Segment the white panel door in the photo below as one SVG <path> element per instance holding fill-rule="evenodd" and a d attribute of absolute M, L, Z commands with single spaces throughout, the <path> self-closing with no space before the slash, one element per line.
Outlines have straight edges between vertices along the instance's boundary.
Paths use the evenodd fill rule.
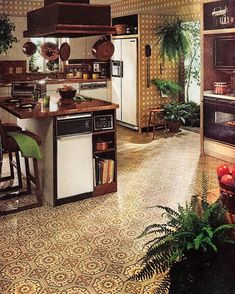
<path fill-rule="evenodd" d="M 57 142 L 57 198 L 59 199 L 81 194 L 93 191 L 93 171 L 92 148 L 92 134 L 82 134 L 75 136 L 58 138 Z"/>
<path fill-rule="evenodd" d="M 137 126 L 137 39 L 122 39 L 122 54 L 123 68 L 122 89 L 122 121 L 129 124 Z"/>

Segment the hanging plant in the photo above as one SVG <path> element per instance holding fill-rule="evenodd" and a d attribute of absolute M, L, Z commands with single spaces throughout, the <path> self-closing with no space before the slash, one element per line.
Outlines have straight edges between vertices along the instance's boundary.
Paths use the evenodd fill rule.
<path fill-rule="evenodd" d="M 15 26 L 6 15 L 1 15 L 0 18 L 0 54 L 7 51 L 10 48 L 12 48 L 12 44 L 17 42 L 18 41 L 16 37 L 13 35 L 13 31 L 15 31 Z"/>
<path fill-rule="evenodd" d="M 156 27 L 157 45 L 159 42 L 160 46 L 160 54 L 163 59 L 164 60 L 166 56 L 170 61 L 177 60 L 179 59 L 181 55 L 185 56 L 189 53 L 191 46 L 191 35 L 189 30 L 183 25 L 183 21 L 177 18 L 177 20 L 170 22 L 166 22 L 166 24 L 160 27 Z"/>

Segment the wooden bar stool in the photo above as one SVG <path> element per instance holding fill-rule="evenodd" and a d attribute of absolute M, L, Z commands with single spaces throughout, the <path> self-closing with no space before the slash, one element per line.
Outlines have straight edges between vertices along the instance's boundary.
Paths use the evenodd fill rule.
<path fill-rule="evenodd" d="M 153 123 L 153 138 L 154 140 L 155 131 L 157 126 L 163 126 L 166 131 L 167 131 L 167 127 L 166 122 L 164 118 L 164 111 L 166 111 L 162 108 L 155 108 L 153 107 L 148 109 L 150 113 L 149 114 L 148 124 L 147 129 L 147 133 L 148 135 L 150 124 L 151 124 L 151 120 L 153 120 L 152 125 Z"/>
<path fill-rule="evenodd" d="M 22 128 L 16 124 L 7 122 L 2 122 L 2 124 L 4 132 L 21 132 L 22 130 Z M 4 178 L 6 182 L 8 180 L 14 179 L 14 169 L 11 163 L 12 161 L 12 153 L 8 153 L 9 165 L 10 171 L 10 175 Z"/>
<path fill-rule="evenodd" d="M 24 157 L 26 178 L 26 190 L 22 190 L 23 188 L 23 183 L 19 152 L 21 152 L 17 144 L 13 138 L 7 135 L 7 133 L 4 129 L 2 122 L 0 121 L 1 150 L 1 159 L 3 154 L 8 154 L 12 168 L 13 169 L 15 168 L 17 172 L 18 182 L 16 185 L 4 187 L 5 188 L 0 188 L 0 200 L 3 200 L 22 197 L 20 196 L 30 195 L 32 191 L 31 186 L 32 181 L 35 185 L 37 202 L 32 204 L 27 204 L 10 210 L 4 211 L 0 211 L 0 215 L 4 215 L 32 208 L 37 207 L 42 205 L 42 197 L 40 189 L 40 185 L 37 159 L 32 158 L 34 171 L 34 176 L 30 173 L 29 164 L 29 158 Z M 34 139 L 39 146 L 41 144 L 41 140 L 39 136 L 30 132 L 26 131 L 21 131 L 22 134 L 27 135 Z M 10 180 L 8 176 L 4 177 L 1 177 L 1 183 Z M 13 160 L 13 154 L 15 154 L 15 163 Z M 13 173 L 14 176 L 14 170 Z"/>

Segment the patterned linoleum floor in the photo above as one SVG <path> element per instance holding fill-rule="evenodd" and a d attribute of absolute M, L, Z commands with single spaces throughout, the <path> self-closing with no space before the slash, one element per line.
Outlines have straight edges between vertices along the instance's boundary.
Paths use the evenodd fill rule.
<path fill-rule="evenodd" d="M 166 205 L 176 208 L 178 202 L 183 203 L 196 190 L 200 189 L 201 176 L 204 169 L 208 177 L 210 188 L 217 187 L 215 169 L 220 161 L 209 157 L 200 157 L 199 150 L 199 134 L 184 131 L 173 136 L 168 136 L 163 132 L 152 141 L 152 135 L 140 134 L 126 129 L 120 128 L 118 132 L 118 193 L 111 194 L 53 208 L 43 207 L 0 218 L 0 293 L 19 294 L 119 294 L 149 294 L 154 293 L 158 279 L 154 279 L 143 282 L 137 282 L 127 281 L 127 276 L 139 267 L 134 263 L 141 257 L 144 240 L 135 239 L 146 226 L 160 220 L 161 216 L 159 211 L 155 208 L 148 208 L 157 204 Z"/>

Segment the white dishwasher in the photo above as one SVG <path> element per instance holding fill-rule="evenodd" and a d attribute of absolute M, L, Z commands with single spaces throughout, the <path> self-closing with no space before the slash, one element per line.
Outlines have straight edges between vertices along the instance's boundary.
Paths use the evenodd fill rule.
<path fill-rule="evenodd" d="M 107 83 L 106 81 L 100 82 L 83 82 L 79 84 L 79 94 L 82 95 L 92 98 L 107 101 L 109 100 L 108 94 L 108 90 Z"/>
<path fill-rule="evenodd" d="M 91 113 L 81 113 L 83 114 L 60 116 L 56 118 L 56 131 L 57 153 L 57 199 L 60 199 L 75 196 L 93 191 L 93 168 L 92 145 L 92 118 Z"/>

